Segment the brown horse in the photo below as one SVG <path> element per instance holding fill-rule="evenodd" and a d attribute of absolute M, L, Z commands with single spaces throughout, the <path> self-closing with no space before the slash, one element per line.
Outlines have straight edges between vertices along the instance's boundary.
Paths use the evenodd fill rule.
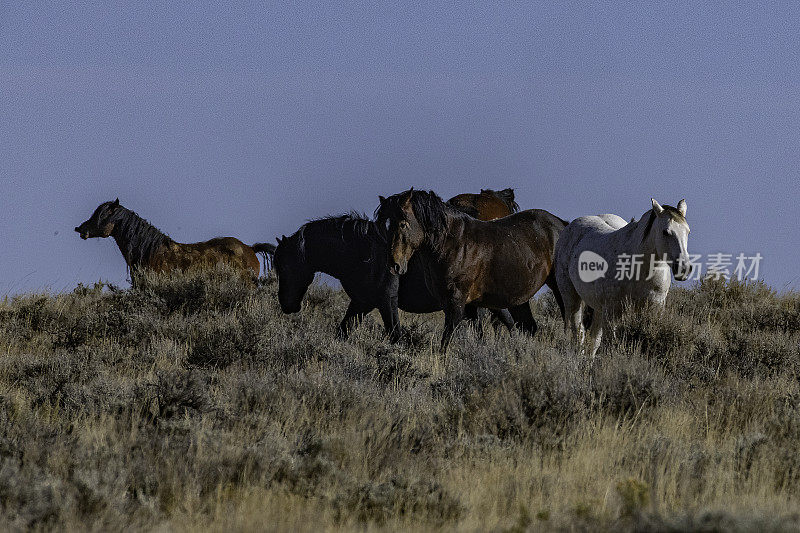
<path fill-rule="evenodd" d="M 470 193 L 465 193 L 454 196 L 445 203 L 471 216 L 480 220 L 488 221 L 504 217 L 519 211 L 519 206 L 515 200 L 514 188 L 507 188 L 501 191 L 497 191 L 490 189 L 481 189 L 480 194 Z"/>
<path fill-rule="evenodd" d="M 471 303 L 492 309 L 508 308 L 517 325 L 532 334 L 537 330 L 528 301 L 545 283 L 550 287 L 563 314 L 563 305 L 553 273 L 555 243 L 567 222 L 544 210 L 528 210 L 489 222 L 476 220 L 447 205 L 433 192 L 416 191 L 412 189 L 382 200 L 377 212 L 378 223 L 388 227 L 390 246 L 390 271 L 403 275 L 412 255 L 418 250 L 437 278 L 435 283 L 445 304 L 445 326 L 440 347 L 445 350 L 456 326 L 464 319 L 465 306 Z"/>
<path fill-rule="evenodd" d="M 507 188 L 499 191 L 491 189 L 481 189 L 480 193 L 462 193 L 451 198 L 445 203 L 478 220 L 489 221 L 519 212 L 519 206 L 516 202 L 514 188 Z M 497 318 L 509 328 L 513 327 L 513 322 L 508 312 L 509 311 L 495 312 L 495 327 L 497 323 Z M 467 317 L 476 321 L 479 317 L 478 306 L 468 306 L 466 310 Z"/>
<path fill-rule="evenodd" d="M 113 237 L 121 252 L 131 273 L 131 281 L 135 284 L 135 275 L 141 268 L 161 272 L 176 270 L 183 271 L 197 267 L 208 267 L 224 263 L 241 272 L 243 277 L 255 280 L 259 276 L 260 266 L 256 253 L 263 253 L 265 261 L 265 269 L 268 264 L 268 255 L 274 254 L 275 246 L 267 243 L 259 243 L 249 246 L 232 237 L 215 238 L 207 241 L 187 244 L 176 242 L 134 212 L 120 205 L 119 199 L 101 204 L 94 212 L 91 217 L 75 229 L 82 239 L 98 237 L 102 238 Z"/>

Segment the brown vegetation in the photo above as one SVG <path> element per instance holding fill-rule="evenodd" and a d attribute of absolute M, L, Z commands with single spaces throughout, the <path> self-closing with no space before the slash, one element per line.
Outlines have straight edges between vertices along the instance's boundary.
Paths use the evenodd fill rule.
<path fill-rule="evenodd" d="M 625 315 L 614 338 L 591 367 L 568 346 L 554 300 L 547 296 L 536 301 L 534 312 L 541 326 L 535 339 L 483 326 L 482 339 L 473 327 L 461 327 L 446 355 L 435 350 L 441 329 L 441 315 L 402 315 L 411 339 L 401 346 L 385 340 L 378 320 L 368 320 L 345 342 L 333 336 L 348 299 L 326 286 L 313 285 L 300 314 L 282 315 L 271 278 L 255 289 L 224 270 L 202 276 L 147 276 L 135 291 L 99 285 L 63 294 L 27 294 L 0 302 L 0 529 L 150 529 L 161 527 L 180 530 L 325 529 L 565 530 L 790 530 L 800 528 L 800 382 L 800 296 L 778 295 L 764 286 L 707 282 L 692 290 L 673 289 L 664 314 Z"/>

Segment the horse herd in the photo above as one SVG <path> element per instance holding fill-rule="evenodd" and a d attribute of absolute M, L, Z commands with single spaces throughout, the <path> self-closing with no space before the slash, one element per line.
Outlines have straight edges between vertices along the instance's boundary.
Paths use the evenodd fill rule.
<path fill-rule="evenodd" d="M 225 263 L 254 280 L 261 270 L 256 253 L 271 257 L 278 279 L 278 300 L 284 313 L 296 313 L 317 271 L 338 279 L 351 301 L 337 331 L 344 338 L 372 309 L 378 309 L 388 334 L 395 340 L 400 336 L 398 309 L 414 313 L 445 312 L 445 325 L 440 348 L 445 350 L 457 325 L 464 319 L 478 319 L 478 308 L 487 308 L 501 324 L 533 334 L 537 327 L 528 302 L 545 284 L 551 289 L 567 328 L 576 343 L 594 357 L 600 344 L 603 328 L 621 312 L 625 304 L 663 306 L 673 277 L 679 281 L 687 279 L 692 271 L 687 249 L 689 229 L 684 199 L 674 208 L 651 200 L 651 207 L 637 220 L 626 221 L 615 215 L 584 216 L 569 222 L 541 209 L 519 210 L 512 189 L 458 195 L 445 202 L 433 192 L 412 189 L 386 198 L 382 197 L 373 219 L 355 213 L 313 220 L 301 226 L 293 235 L 279 237 L 277 246 L 262 242 L 249 246 L 230 236 L 192 244 L 177 243 L 117 200 L 101 204 L 87 221 L 74 229 L 84 238 L 113 236 L 122 252 L 134 281 L 140 269 L 167 271 Z M 602 266 L 602 271 L 585 276 L 587 257 Z M 639 260 L 634 273 L 623 273 L 633 257 Z"/>

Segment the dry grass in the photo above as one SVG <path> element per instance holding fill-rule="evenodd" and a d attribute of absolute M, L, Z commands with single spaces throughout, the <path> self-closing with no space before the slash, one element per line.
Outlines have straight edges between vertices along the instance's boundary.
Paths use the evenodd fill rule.
<path fill-rule="evenodd" d="M 99 285 L 65 294 L 26 294 L 0 303 L 0 525 L 0 529 L 155 529 L 184 531 L 445 529 L 474 531 L 575 530 L 800 530 L 800 296 L 778 295 L 762 285 L 706 283 L 693 290 L 673 290 L 664 313 L 628 314 L 594 365 L 576 356 L 567 343 L 550 297 L 537 300 L 535 312 L 541 327 L 535 339 L 484 329 L 461 328 L 447 356 L 436 353 L 441 317 L 403 315 L 411 340 L 399 347 L 384 339 L 378 319 L 367 320 L 346 343 L 332 334 L 347 305 L 343 293 L 314 285 L 299 315 L 281 315 L 273 279 L 252 290 L 222 271 L 180 278 L 149 276 L 135 292 Z"/>

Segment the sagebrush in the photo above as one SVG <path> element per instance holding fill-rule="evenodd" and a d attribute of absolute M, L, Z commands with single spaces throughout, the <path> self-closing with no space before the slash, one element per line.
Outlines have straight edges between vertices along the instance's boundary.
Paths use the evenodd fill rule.
<path fill-rule="evenodd" d="M 313 285 L 299 314 L 287 316 L 279 312 L 274 278 L 253 287 L 224 270 L 185 276 L 146 276 L 134 291 L 101 284 L 64 294 L 26 294 L 0 302 L 0 500 L 2 529 L 334 530 L 338 529 L 555 530 L 800 530 L 800 296 L 776 293 L 763 284 L 708 281 L 690 289 L 672 289 L 666 310 L 624 315 L 594 363 L 578 355 L 568 343 L 554 302 L 548 294 L 533 303 L 540 330 L 534 338 L 492 329 L 490 322 L 461 328 L 447 354 L 438 353 L 441 315 L 402 315 L 407 340 L 394 345 L 384 337 L 379 319 L 366 320 L 346 342 L 333 335 L 348 301 L 343 293 L 324 285 Z"/>

